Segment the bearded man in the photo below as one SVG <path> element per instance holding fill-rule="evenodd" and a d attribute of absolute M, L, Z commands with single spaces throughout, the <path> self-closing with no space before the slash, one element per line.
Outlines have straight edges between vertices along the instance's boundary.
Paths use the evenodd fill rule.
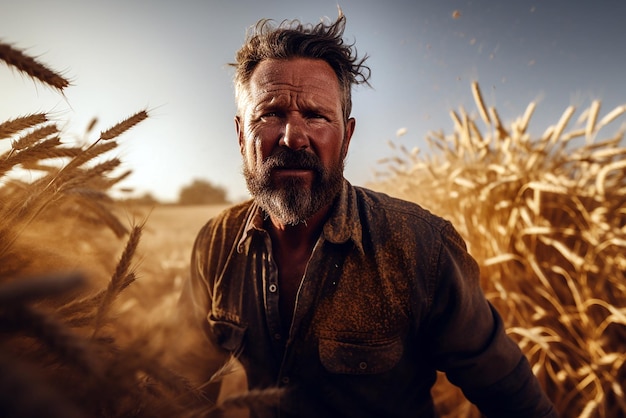
<path fill-rule="evenodd" d="M 487 417 L 556 417 L 554 408 L 543 392 L 518 346 L 506 335 L 501 318 L 480 289 L 478 267 L 453 225 L 417 205 L 350 184 L 343 176 L 344 163 L 356 124 L 351 114 L 351 87 L 368 81 L 369 71 L 352 47 L 342 40 L 346 17 L 341 14 L 335 22 L 306 25 L 293 21 L 274 26 L 271 21 L 260 21 L 237 54 L 235 84 L 238 111 L 235 124 L 243 162 L 243 171 L 252 199 L 228 209 L 209 221 L 198 234 L 193 251 L 190 278 L 181 296 L 181 305 L 202 337 L 196 350 L 236 355 L 244 367 L 250 389 L 283 388 L 285 392 L 278 406 L 250 411 L 254 417 L 437 417 L 430 391 L 438 370 L 443 371 Z M 206 365 L 198 361 L 197 370 L 204 370 Z"/>

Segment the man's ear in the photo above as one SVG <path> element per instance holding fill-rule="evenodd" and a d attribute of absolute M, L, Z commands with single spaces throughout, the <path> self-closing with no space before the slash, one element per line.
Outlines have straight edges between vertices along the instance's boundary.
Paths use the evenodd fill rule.
<path fill-rule="evenodd" d="M 356 126 L 356 119 L 352 117 L 353 118 L 349 118 L 347 122 L 345 127 L 345 131 L 343 149 L 343 159 L 345 159 L 347 155 L 349 147 L 350 142 Z"/>
<path fill-rule="evenodd" d="M 238 114 L 234 119 L 237 136 L 241 154 L 243 155 L 244 151 L 243 129 L 243 123 L 240 116 Z"/>

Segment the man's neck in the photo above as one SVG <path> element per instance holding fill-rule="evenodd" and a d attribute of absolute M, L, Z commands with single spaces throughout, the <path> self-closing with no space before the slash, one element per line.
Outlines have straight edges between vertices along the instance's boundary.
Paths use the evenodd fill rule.
<path fill-rule="evenodd" d="M 296 225 L 289 225 L 280 222 L 270 215 L 268 227 L 273 240 L 277 241 L 281 247 L 296 248 L 309 247 L 311 251 L 320 234 L 329 213 L 331 205 L 328 205 L 317 212 L 309 219 Z"/>

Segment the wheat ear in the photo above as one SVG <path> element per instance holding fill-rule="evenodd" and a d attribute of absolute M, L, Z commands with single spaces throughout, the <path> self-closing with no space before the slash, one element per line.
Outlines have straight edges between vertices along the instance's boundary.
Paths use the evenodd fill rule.
<path fill-rule="evenodd" d="M 56 72 L 29 56 L 7 44 L 0 43 L 0 60 L 35 79 L 40 81 L 45 84 L 61 91 L 71 84 L 68 80 Z"/>
<path fill-rule="evenodd" d="M 139 123 L 147 118 L 148 114 L 146 110 L 142 110 L 124 120 L 105 131 L 101 132 L 99 139 L 104 141 L 112 139 L 117 137 Z"/>
<path fill-rule="evenodd" d="M 10 170 L 14 167 L 20 164 L 32 162 L 36 162 L 40 160 L 50 158 L 56 156 L 55 149 L 61 144 L 59 136 L 54 137 L 33 145 L 19 152 L 5 156 L 5 159 L 0 160 L 0 174 L 4 173 Z"/>
<path fill-rule="evenodd" d="M 46 113 L 38 113 L 26 116 L 20 117 L 4 122 L 0 124 L 0 139 L 4 139 L 9 137 L 15 134 L 31 127 L 44 123 L 48 120 Z"/>
<path fill-rule="evenodd" d="M 123 290 L 135 280 L 135 273 L 129 273 L 133 257 L 138 246 L 140 237 L 142 232 L 143 225 L 133 227 L 124 250 L 116 267 L 116 269 L 110 281 L 103 299 L 98 308 L 95 318 L 93 337 L 95 337 L 102 326 L 104 319 L 109 311 L 114 300 Z"/>
<path fill-rule="evenodd" d="M 59 132 L 56 125 L 46 125 L 32 131 L 23 136 L 12 143 L 12 150 L 18 151 L 28 147 L 50 136 Z"/>

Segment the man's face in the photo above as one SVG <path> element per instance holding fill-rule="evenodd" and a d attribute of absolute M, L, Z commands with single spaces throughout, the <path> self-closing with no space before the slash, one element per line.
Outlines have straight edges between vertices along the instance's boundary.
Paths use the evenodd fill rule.
<path fill-rule="evenodd" d="M 243 161 L 243 170 L 249 191 L 265 211 L 284 225 L 293 225 L 306 221 L 313 215 L 330 204 L 341 188 L 344 161 L 355 124 L 354 118 L 344 122 L 339 83 L 334 71 L 325 61 L 302 58 L 262 61 L 253 72 L 248 89 L 240 101 L 240 113 L 235 119 Z"/>

